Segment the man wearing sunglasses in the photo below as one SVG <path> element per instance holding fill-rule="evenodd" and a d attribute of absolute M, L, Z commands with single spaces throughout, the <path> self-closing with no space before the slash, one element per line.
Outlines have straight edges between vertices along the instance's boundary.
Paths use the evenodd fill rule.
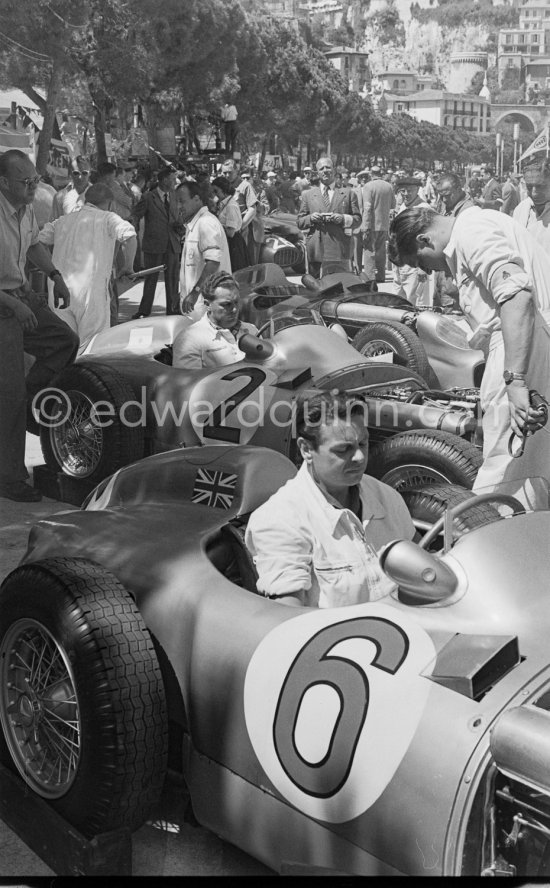
<path fill-rule="evenodd" d="M 67 186 L 59 191 L 54 198 L 52 207 L 50 222 L 62 216 L 80 209 L 85 200 L 85 193 L 90 183 L 89 181 L 90 169 L 85 157 L 79 156 L 72 162 L 71 179 Z"/>
<path fill-rule="evenodd" d="M 42 499 L 40 493 L 25 483 L 28 475 L 25 465 L 25 440 L 27 420 L 31 431 L 37 431 L 35 408 L 42 392 L 47 389 L 55 375 L 75 358 L 79 342 L 77 335 L 48 308 L 46 295 L 32 292 L 25 270 L 27 259 L 54 282 L 54 303 L 65 309 L 70 303 L 70 295 L 61 273 L 56 269 L 47 248 L 39 242 L 39 231 L 32 205 L 40 177 L 26 154 L 18 150 L 9 150 L 0 156 L 0 300 L 0 496 L 18 501 L 31 502 Z M 35 362 L 25 378 L 25 353 L 35 356 Z"/>

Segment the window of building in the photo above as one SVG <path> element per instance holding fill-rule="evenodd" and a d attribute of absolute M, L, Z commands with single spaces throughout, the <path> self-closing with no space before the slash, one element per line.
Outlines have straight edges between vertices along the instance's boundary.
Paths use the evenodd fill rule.
<path fill-rule="evenodd" d="M 539 47 L 534 45 L 534 46 L 531 47 L 531 53 L 538 54 L 539 52 Z"/>
<path fill-rule="evenodd" d="M 397 90 L 399 87 L 399 83 L 398 79 L 394 79 L 392 88 Z"/>
<path fill-rule="evenodd" d="M 404 105 L 401 103 L 397 103 L 397 112 L 403 112 L 404 110 Z"/>
<path fill-rule="evenodd" d="M 400 83 L 401 85 L 400 89 L 406 89 L 406 81 L 405 79 L 401 79 Z"/>
<path fill-rule="evenodd" d="M 539 41 L 539 35 L 537 34 L 533 34 L 531 37 L 532 44 L 533 43 L 538 43 Z"/>

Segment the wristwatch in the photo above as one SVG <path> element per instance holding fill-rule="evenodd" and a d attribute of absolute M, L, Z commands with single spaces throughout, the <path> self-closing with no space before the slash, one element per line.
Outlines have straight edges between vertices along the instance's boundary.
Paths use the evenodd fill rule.
<path fill-rule="evenodd" d="M 506 385 L 509 385 L 512 381 L 516 380 L 525 381 L 525 373 L 518 372 L 506 370 L 504 370 L 503 374 L 503 378 Z"/>
<path fill-rule="evenodd" d="M 57 269 L 53 269 L 52 271 L 48 273 L 48 278 L 52 280 L 57 276 L 62 276 L 62 273 Z"/>

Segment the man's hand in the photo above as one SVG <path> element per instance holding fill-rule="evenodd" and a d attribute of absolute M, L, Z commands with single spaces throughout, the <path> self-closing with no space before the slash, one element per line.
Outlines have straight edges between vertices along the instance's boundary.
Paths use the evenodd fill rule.
<path fill-rule="evenodd" d="M 344 225 L 344 216 L 340 214 L 335 213 L 331 213 L 328 221 L 329 221 L 334 224 L 339 225 Z"/>
<path fill-rule="evenodd" d="M 70 293 L 61 275 L 56 275 L 54 279 L 54 288 L 53 292 L 54 300 L 54 305 L 56 308 L 60 307 L 64 309 L 68 307 L 70 303 Z M 62 304 L 59 306 L 60 300 Z"/>
<path fill-rule="evenodd" d="M 361 232 L 362 240 L 363 244 L 365 244 L 369 241 L 371 232 L 370 229 L 362 229 Z"/>
<path fill-rule="evenodd" d="M 310 215 L 310 220 L 311 224 L 315 227 L 319 227 L 323 225 L 325 221 L 325 214 L 319 212 L 315 212 Z"/>
<path fill-rule="evenodd" d="M 194 287 L 183 299 L 181 305 L 181 310 L 184 314 L 192 311 L 195 305 L 199 295 L 199 291 Z"/>
<path fill-rule="evenodd" d="M 522 436 L 526 426 L 528 431 L 533 432 L 540 428 L 539 416 L 536 410 L 530 406 L 529 391 L 527 386 L 522 380 L 513 380 L 506 388 L 509 401 L 511 418 L 511 425 L 513 432 L 517 435 Z"/>
<path fill-rule="evenodd" d="M 13 299 L 13 305 L 11 307 L 14 315 L 20 324 L 25 333 L 31 333 L 38 325 L 37 318 L 30 308 L 23 302 L 18 299 Z"/>

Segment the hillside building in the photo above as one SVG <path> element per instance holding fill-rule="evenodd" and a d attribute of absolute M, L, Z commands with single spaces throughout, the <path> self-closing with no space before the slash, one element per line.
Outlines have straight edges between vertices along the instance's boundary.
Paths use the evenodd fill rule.
<path fill-rule="evenodd" d="M 362 92 L 365 88 L 368 89 L 370 85 L 371 77 L 369 62 L 369 53 L 344 46 L 337 46 L 325 51 L 324 54 L 349 85 L 350 90 L 357 92 Z"/>
<path fill-rule="evenodd" d="M 467 96 L 435 89 L 429 89 L 406 95 L 398 95 L 390 92 L 384 94 L 387 114 L 398 113 L 405 113 L 420 121 L 426 121 L 439 126 L 446 126 L 454 130 L 462 129 L 472 133 L 477 133 L 481 134 L 489 132 L 491 128 L 491 108 L 490 101 L 480 96 Z"/>
<path fill-rule="evenodd" d="M 550 56 L 550 0 L 525 0 L 519 7 L 519 27 L 511 29 L 500 29 L 498 37 L 497 63 L 499 74 L 499 82 L 502 83 L 507 70 L 516 68 L 518 83 L 524 83 L 527 64 L 544 56 Z"/>

